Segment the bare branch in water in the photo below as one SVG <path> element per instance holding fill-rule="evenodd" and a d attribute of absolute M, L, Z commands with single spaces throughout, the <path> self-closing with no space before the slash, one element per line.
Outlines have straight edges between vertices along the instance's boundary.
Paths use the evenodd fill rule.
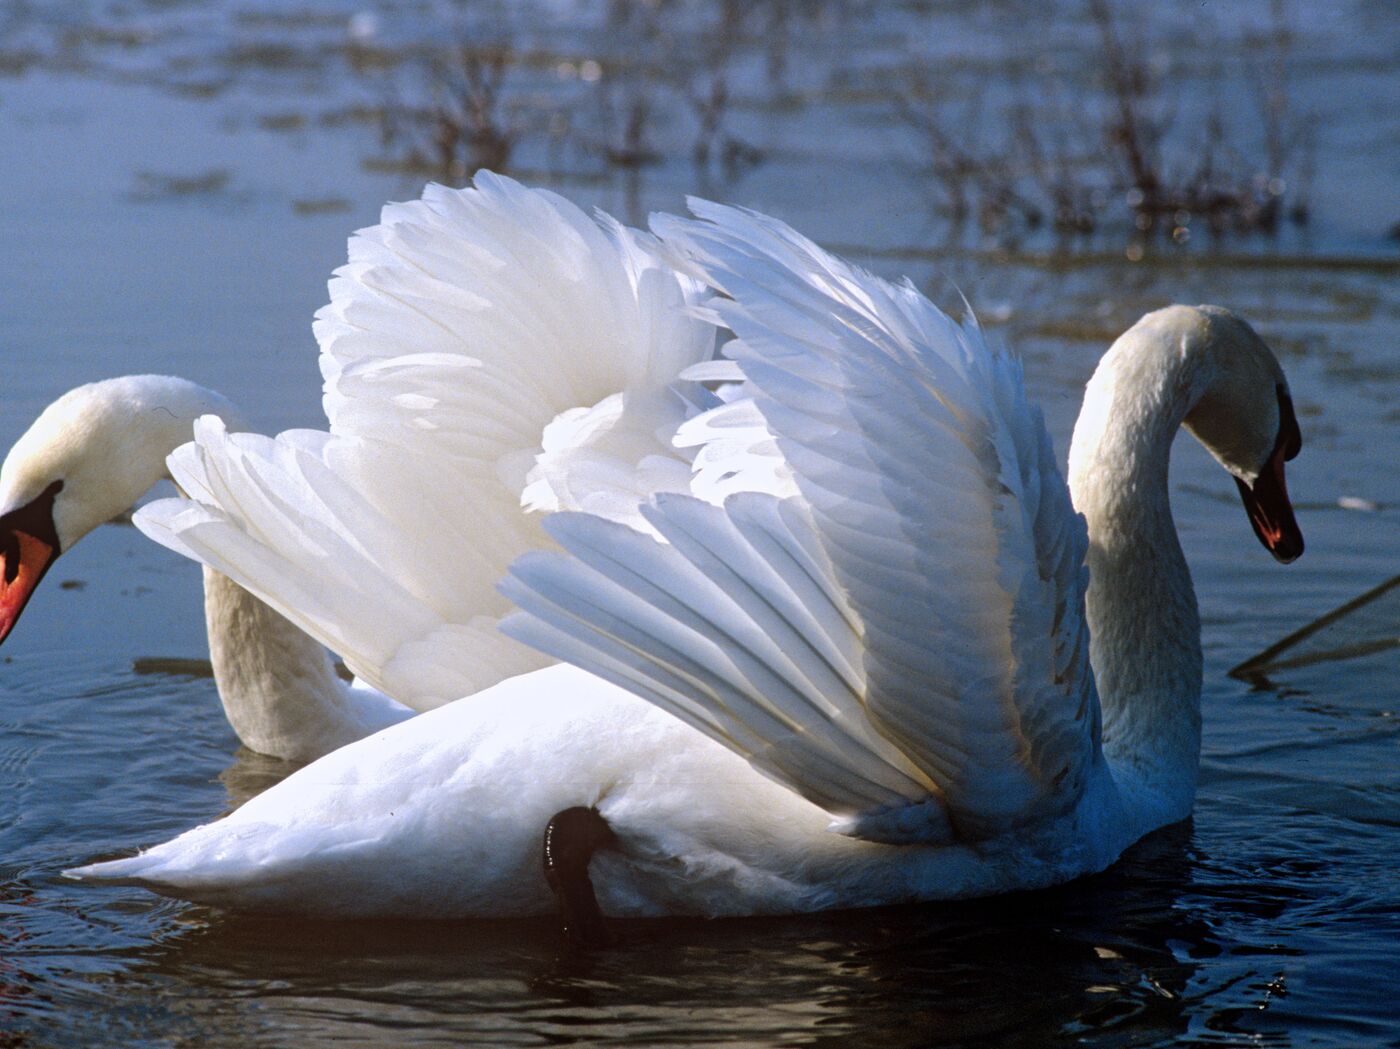
<path fill-rule="evenodd" d="M 1288 87 L 1289 55 L 1293 40 L 1283 0 L 1273 0 L 1270 26 L 1259 40 L 1241 40 L 1241 49 L 1261 57 L 1244 62 L 1244 75 L 1254 90 L 1257 125 L 1250 125 L 1238 105 L 1225 106 L 1225 70 L 1210 63 L 1208 49 L 1196 49 L 1207 67 L 1194 75 L 1208 97 L 1206 113 L 1190 125 L 1172 91 L 1173 80 L 1159 69 L 1143 23 L 1123 24 L 1108 0 L 1083 0 L 1095 37 L 1090 81 L 1071 80 L 1068 71 L 1008 59 L 1014 100 L 987 114 L 980 98 L 960 106 L 951 101 L 959 87 L 957 76 L 917 69 L 890 101 L 893 114 L 914 133 L 926 159 L 926 176 L 940 191 L 939 209 L 956 225 L 975 214 L 983 231 L 1005 237 L 1036 228 L 1046 220 L 1061 235 L 1089 236 L 1114 221 L 1143 238 L 1161 233 L 1180 243 L 1190 237 L 1192 220 L 1200 220 L 1213 233 L 1274 233 L 1285 220 L 1301 225 L 1308 220 L 1307 191 L 1315 155 L 1316 121 L 1294 111 Z M 1025 35 L 1019 23 L 1008 37 L 1018 46 Z"/>

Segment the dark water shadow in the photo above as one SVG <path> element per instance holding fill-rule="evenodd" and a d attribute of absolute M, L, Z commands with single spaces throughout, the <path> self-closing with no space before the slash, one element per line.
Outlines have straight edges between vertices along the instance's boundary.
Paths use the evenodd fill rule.
<path fill-rule="evenodd" d="M 552 1042 L 584 1037 L 591 1043 L 697 1044 L 732 1037 L 811 1045 L 1043 1045 L 1111 1031 L 1127 1045 L 1175 1041 L 1185 1034 L 1201 997 L 1220 988 L 1199 987 L 1201 962 L 1229 953 L 1193 884 L 1196 861 L 1189 821 L 1141 841 L 1110 871 L 1057 889 L 984 900 L 768 919 L 630 921 L 615 923 L 621 942 L 609 950 L 570 949 L 553 920 L 461 922 L 329 922 L 243 916 L 189 907 L 178 930 L 154 947 L 134 952 L 120 982 L 201 987 L 200 997 L 169 1005 L 197 1013 L 255 995 L 262 1022 L 283 1009 L 288 1025 L 314 1015 L 354 1020 L 362 1033 L 419 1027 L 466 1037 L 489 1012 L 502 1045 L 532 1032 Z M 1216 897 L 1209 907 L 1245 905 Z"/>

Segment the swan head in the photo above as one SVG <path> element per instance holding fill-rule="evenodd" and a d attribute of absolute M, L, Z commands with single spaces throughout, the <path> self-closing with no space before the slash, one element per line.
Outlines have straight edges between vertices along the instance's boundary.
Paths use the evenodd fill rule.
<path fill-rule="evenodd" d="M 1277 560 L 1287 564 L 1301 555 L 1305 545 L 1288 496 L 1284 465 L 1301 450 L 1301 436 L 1286 378 L 1275 355 L 1247 322 L 1227 309 L 1214 306 L 1174 306 L 1146 316 L 1141 323 L 1158 322 L 1180 330 L 1182 346 L 1194 344 L 1202 350 L 1204 388 L 1184 419 L 1184 426 L 1234 478 L 1256 536 Z"/>
<path fill-rule="evenodd" d="M 14 445 L 0 469 L 0 643 L 8 636 L 41 579 L 59 555 L 96 527 L 127 510 L 166 473 L 165 456 L 191 437 L 193 420 L 211 412 L 234 424 L 236 414 L 226 398 L 182 379 L 148 375 L 117 378 L 76 387 L 49 405 Z"/>

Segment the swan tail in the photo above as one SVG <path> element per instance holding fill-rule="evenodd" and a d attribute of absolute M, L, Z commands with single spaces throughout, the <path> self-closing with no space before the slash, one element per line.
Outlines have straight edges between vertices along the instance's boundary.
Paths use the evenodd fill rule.
<path fill-rule="evenodd" d="M 137 885 L 160 893 L 198 899 L 200 886 L 207 889 L 231 884 L 256 877 L 258 865 L 253 858 L 260 850 L 256 846 L 259 829 L 275 832 L 275 828 L 243 827 L 240 834 L 230 835 L 224 823 L 212 823 L 195 827 L 176 837 L 126 858 L 93 863 L 63 870 L 62 877 L 88 882 L 116 885 Z"/>
<path fill-rule="evenodd" d="M 128 858 L 89 864 L 63 870 L 61 875 L 68 879 L 113 885 L 135 885 L 145 887 L 158 883 L 164 864 L 160 857 L 153 857 L 148 854 L 139 854 Z"/>
<path fill-rule="evenodd" d="M 235 834 L 222 821 L 198 827 L 131 857 L 84 865 L 61 871 L 64 878 L 110 886 L 136 886 L 161 895 L 212 905 L 255 911 L 315 913 L 318 906 L 327 914 L 335 915 L 338 895 L 324 892 L 324 884 L 338 884 L 344 895 L 345 882 L 337 882 L 332 869 L 337 858 L 333 846 L 310 849 L 304 858 L 273 853 L 265 847 L 263 838 L 277 840 L 278 827 L 251 824 L 240 827 Z M 297 881 L 313 877 L 319 867 L 324 869 L 321 900 L 308 895 Z"/>

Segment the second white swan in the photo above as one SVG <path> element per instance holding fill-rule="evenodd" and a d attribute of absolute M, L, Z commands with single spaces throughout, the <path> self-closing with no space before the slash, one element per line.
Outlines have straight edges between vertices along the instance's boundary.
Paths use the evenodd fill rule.
<path fill-rule="evenodd" d="M 494 587 L 515 555 L 550 544 L 536 513 L 565 507 L 603 509 L 626 516 L 650 489 L 685 489 L 688 463 L 660 439 L 712 396 L 694 386 L 690 408 L 671 388 L 678 371 L 713 354 L 714 330 L 687 312 L 700 286 L 657 261 L 645 248 L 645 235 L 593 220 L 562 198 L 483 173 L 476 188 L 460 192 L 430 186 L 422 200 L 385 207 L 380 224 L 357 233 L 315 326 L 325 383 L 326 431 L 291 431 L 272 441 L 246 432 L 227 399 L 186 380 L 154 375 L 130 376 L 79 386 L 48 407 L 10 451 L 0 472 L 0 643 L 9 634 L 51 563 L 95 527 L 124 512 L 167 472 L 166 456 L 199 432 L 176 471 L 192 500 L 137 515 L 137 525 L 204 564 L 209 651 L 225 712 L 241 740 L 257 752 L 308 761 L 395 722 L 547 663 L 547 658 L 497 633 L 496 622 L 510 607 Z M 333 647 L 359 676 L 361 688 L 343 684 L 318 641 Z"/>

